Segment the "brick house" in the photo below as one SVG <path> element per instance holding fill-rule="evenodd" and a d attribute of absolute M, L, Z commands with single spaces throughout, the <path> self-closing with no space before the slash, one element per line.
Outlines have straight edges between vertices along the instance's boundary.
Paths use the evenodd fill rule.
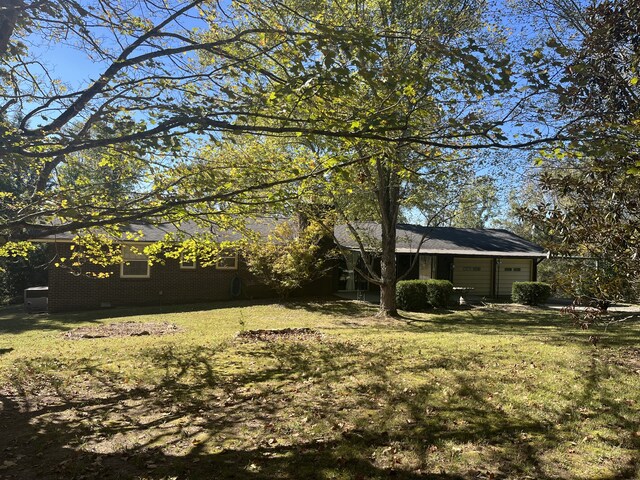
<path fill-rule="evenodd" d="M 49 312 L 55 312 L 116 306 L 180 304 L 226 300 L 275 297 L 275 293 L 251 274 L 241 256 L 232 251 L 214 266 L 202 267 L 197 260 L 166 259 L 163 264 L 150 264 L 141 251 L 145 244 L 163 240 L 166 234 L 177 231 L 174 226 L 137 224 L 130 227 L 131 232 L 142 231 L 142 241 L 122 240 L 123 260 L 121 265 L 105 268 L 91 267 L 93 272 L 109 272 L 108 278 L 97 278 L 87 275 L 74 275 L 68 269 L 52 267 L 49 271 Z M 549 255 L 543 248 L 503 229 L 430 228 L 417 225 L 398 224 L 396 256 L 398 276 L 405 275 L 405 279 L 450 279 L 456 287 L 470 289 L 472 295 L 492 297 L 510 295 L 513 281 L 533 281 L 537 279 L 537 264 Z M 294 296 L 323 296 L 338 292 L 376 291 L 377 287 L 367 282 L 358 272 L 358 265 L 362 266 L 357 242 L 346 227 L 338 226 L 335 230 L 335 240 L 342 249 L 344 257 L 332 272 L 294 292 Z M 47 242 L 54 258 L 70 257 L 73 233 L 37 240 Z M 380 225 L 373 223 L 361 223 L 356 227 L 368 250 L 375 252 L 380 236 Z M 251 225 L 252 230 L 265 235 L 275 226 L 275 220 L 264 220 Z M 209 231 L 223 241 L 239 240 L 238 234 Z M 193 225 L 186 224 L 181 227 L 186 235 L 196 235 L 201 231 Z M 413 262 L 416 253 L 420 258 Z"/>
<path fill-rule="evenodd" d="M 84 271 L 79 274 L 67 268 L 53 266 L 49 269 L 48 310 L 53 313 L 57 312 L 121 306 L 182 304 L 237 299 L 267 298 L 275 296 L 275 292 L 263 284 L 250 273 L 242 257 L 236 252 L 230 252 L 213 266 L 203 266 L 196 260 L 166 258 L 163 262 L 150 265 L 148 259 L 142 252 L 144 246 L 164 239 L 166 234 L 177 232 L 173 225 L 162 225 L 132 224 L 126 231 L 142 233 L 141 240 L 122 240 L 123 262 L 119 265 L 100 267 L 93 265 L 83 266 Z M 70 258 L 74 235 L 70 233 L 42 239 L 36 241 L 48 243 L 52 258 Z M 308 295 L 330 295 L 334 290 L 334 278 L 329 274 L 294 292 L 293 296 Z M 251 229 L 267 234 L 275 225 L 274 221 L 255 222 Z M 207 231 L 221 241 L 234 241 L 240 237 L 237 233 Z M 188 236 L 204 232 L 194 225 L 186 223 L 179 229 Z M 108 273 L 107 278 L 97 278 L 86 273 Z"/>

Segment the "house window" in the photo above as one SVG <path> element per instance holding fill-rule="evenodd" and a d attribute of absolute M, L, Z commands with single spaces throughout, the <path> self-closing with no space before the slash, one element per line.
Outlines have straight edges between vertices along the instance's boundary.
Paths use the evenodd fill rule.
<path fill-rule="evenodd" d="M 477 266 L 466 266 L 461 269 L 464 271 L 470 271 L 477 272 L 481 271 L 481 267 Z"/>
<path fill-rule="evenodd" d="M 221 270 L 237 270 L 238 266 L 238 253 L 223 253 L 222 255 L 216 264 L 216 269 Z"/>
<path fill-rule="evenodd" d="M 184 253 L 182 253 L 180 257 L 180 268 L 183 269 L 195 269 L 196 267 L 196 262 L 195 258 L 185 258 Z"/>
<path fill-rule="evenodd" d="M 506 272 L 511 272 L 513 270 L 512 267 L 505 267 L 504 270 Z"/>
<path fill-rule="evenodd" d="M 362 271 L 366 268 L 359 252 L 351 251 L 352 252 L 347 252 L 340 258 L 340 274 L 338 282 L 338 291 L 368 291 L 368 282 L 358 271 L 358 269 Z"/>
<path fill-rule="evenodd" d="M 135 247 L 128 245 L 124 245 L 122 252 L 123 261 L 121 264 L 120 274 L 121 278 L 150 278 L 150 267 L 147 255 L 141 252 L 141 247 Z"/>

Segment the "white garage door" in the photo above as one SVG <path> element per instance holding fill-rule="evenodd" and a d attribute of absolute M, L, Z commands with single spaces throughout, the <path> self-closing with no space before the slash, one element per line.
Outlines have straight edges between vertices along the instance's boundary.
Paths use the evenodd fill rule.
<path fill-rule="evenodd" d="M 462 287 L 473 288 L 471 295 L 491 295 L 492 269 L 492 259 L 488 258 L 468 258 L 454 257 L 453 281 L 454 287 Z"/>
<path fill-rule="evenodd" d="M 498 295 L 511 295 L 512 287 L 513 282 L 522 282 L 531 280 L 531 267 L 532 261 L 528 259 L 501 259 L 496 272 L 498 287 Z"/>

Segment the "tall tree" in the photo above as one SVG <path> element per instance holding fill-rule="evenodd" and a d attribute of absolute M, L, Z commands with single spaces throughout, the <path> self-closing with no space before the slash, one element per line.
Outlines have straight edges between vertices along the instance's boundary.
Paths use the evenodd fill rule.
<path fill-rule="evenodd" d="M 592 279 L 591 294 L 602 299 L 638 298 L 640 290 L 637 279 L 640 272 L 640 242 L 638 236 L 640 213 L 638 198 L 640 194 L 640 152 L 638 148 L 640 137 L 640 85 L 638 79 L 640 64 L 640 7 L 637 2 L 625 0 L 606 0 L 591 5 L 583 14 L 582 40 L 576 48 L 567 50 L 568 63 L 565 88 L 560 97 L 560 108 L 567 112 L 578 111 L 581 118 L 571 127 L 591 140 L 572 142 L 548 152 L 540 160 L 545 167 L 538 180 L 543 198 L 536 209 L 529 209 L 529 217 L 554 240 L 552 249 L 559 254 L 584 256 L 597 259 L 599 267 Z M 583 276 L 579 269 L 575 269 L 574 278 Z"/>
<path fill-rule="evenodd" d="M 265 75 L 243 78 L 246 88 L 230 83 L 225 88 L 241 96 L 250 85 L 254 100 L 239 116 L 252 119 L 254 131 L 270 131 L 274 134 L 293 133 L 288 145 L 298 142 L 293 168 L 279 171 L 306 175 L 300 184 L 309 190 L 307 195 L 336 206 L 340 222 L 352 223 L 361 219 L 376 220 L 382 227 L 377 249 L 382 271 L 375 270 L 369 246 L 362 243 L 362 257 L 368 260 L 365 275 L 381 287 L 381 315 L 395 315 L 395 263 L 396 227 L 402 207 L 408 208 L 418 188 L 431 188 L 456 169 L 455 164 L 465 162 L 466 152 L 479 149 L 527 147 L 549 141 L 538 128 L 518 138 L 516 118 L 525 110 L 546 122 L 544 107 L 534 103 L 549 87 L 549 69 L 533 51 L 520 61 L 505 51 L 504 38 L 484 33 L 483 3 L 462 1 L 428 2 L 409 0 L 377 0 L 368 2 L 339 1 L 319 4 L 267 1 L 237 2 L 230 7 L 244 13 L 240 20 L 222 31 L 210 32 L 214 37 L 234 31 L 254 30 L 265 24 L 278 26 L 287 32 L 300 32 L 292 45 L 286 35 L 257 35 L 256 44 L 273 46 L 268 59 L 261 67 L 287 81 L 278 82 Z M 297 120 L 304 130 L 290 130 L 284 118 Z M 310 171 L 323 172 L 314 185 Z"/>
<path fill-rule="evenodd" d="M 360 220 L 376 220 L 380 225 L 380 236 L 375 246 L 358 238 L 365 266 L 364 275 L 380 287 L 381 297 L 380 310 L 381 315 L 396 315 L 395 286 L 397 276 L 395 256 L 397 223 L 401 210 L 419 187 L 433 184 L 452 170 L 451 165 L 464 160 L 464 151 L 483 148 L 512 146 L 502 128 L 527 106 L 527 99 L 504 98 L 517 84 L 512 74 L 515 62 L 502 48 L 501 38 L 481 35 L 483 11 L 481 3 L 456 1 L 438 2 L 403 0 L 381 0 L 368 2 L 336 2 L 340 9 L 308 13 L 309 17 L 316 18 L 321 15 L 323 28 L 344 29 L 358 34 L 349 50 L 340 45 L 322 46 L 317 62 L 318 72 L 311 71 L 301 89 L 305 92 L 323 91 L 334 100 L 329 109 L 317 110 L 321 104 L 304 105 L 296 110 L 317 121 L 328 116 L 349 122 L 356 133 L 382 127 L 397 131 L 398 142 L 390 143 L 364 137 L 315 144 L 317 151 L 331 150 L 349 158 L 361 160 L 323 180 L 322 188 L 337 208 L 340 222 L 346 222 L 355 238 L 361 235 L 353 222 Z M 284 108 L 300 99 L 276 88 L 265 92 L 265 97 Z M 325 70 L 333 73 L 339 80 L 327 86 Z M 380 259 L 380 271 L 376 270 L 371 252 L 373 247 Z M 533 74 L 529 77 L 523 74 L 522 80 L 539 80 L 538 89 L 546 82 Z M 367 197 L 373 208 L 361 209 L 363 196 Z M 527 94 L 529 100 L 539 93 L 534 87 Z"/>
<path fill-rule="evenodd" d="M 491 220 L 496 217 L 498 205 L 497 188 L 495 182 L 491 177 L 484 175 L 472 175 L 462 186 L 457 196 L 457 202 L 454 203 L 451 224 L 452 226 L 464 228 L 477 228 L 481 229 L 487 227 Z"/>

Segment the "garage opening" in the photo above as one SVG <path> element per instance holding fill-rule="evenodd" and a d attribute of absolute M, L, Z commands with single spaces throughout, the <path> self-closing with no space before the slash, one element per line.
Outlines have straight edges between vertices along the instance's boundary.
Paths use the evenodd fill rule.
<path fill-rule="evenodd" d="M 531 280 L 532 260 L 528 259 L 498 259 L 496 271 L 497 289 L 499 296 L 510 296 L 512 291 L 512 286 L 513 282 L 525 282 Z"/>
<path fill-rule="evenodd" d="M 469 293 L 472 295 L 492 295 L 492 267 L 493 263 L 491 258 L 474 258 L 454 257 L 453 280 L 454 287 L 460 287 L 474 289 Z"/>

